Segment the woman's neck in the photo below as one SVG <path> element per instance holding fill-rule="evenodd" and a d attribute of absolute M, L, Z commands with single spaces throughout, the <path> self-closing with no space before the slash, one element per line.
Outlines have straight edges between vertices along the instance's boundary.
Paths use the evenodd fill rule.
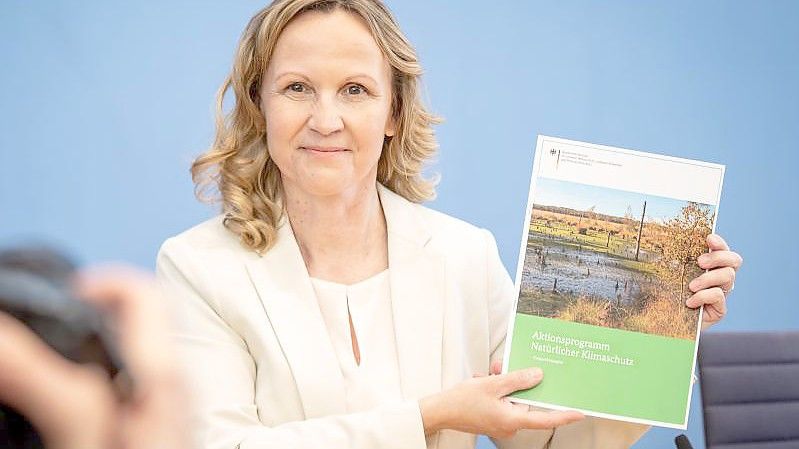
<path fill-rule="evenodd" d="M 335 195 L 324 196 L 314 195 L 285 182 L 283 190 L 286 211 L 294 234 L 310 276 L 335 282 L 351 284 L 367 278 L 387 268 L 387 236 L 385 220 L 375 182 Z"/>

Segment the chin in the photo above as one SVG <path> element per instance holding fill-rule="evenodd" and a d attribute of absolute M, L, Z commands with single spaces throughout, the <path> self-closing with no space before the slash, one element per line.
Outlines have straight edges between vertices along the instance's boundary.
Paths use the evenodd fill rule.
<path fill-rule="evenodd" d="M 333 196 L 340 195 L 358 188 L 363 183 L 348 176 L 345 176 L 339 172 L 321 174 L 317 173 L 302 180 L 298 180 L 297 185 L 301 190 L 312 195 L 319 196 Z"/>
<path fill-rule="evenodd" d="M 292 170 L 284 171 L 283 179 L 285 184 L 291 184 L 294 190 L 303 192 L 308 195 L 319 196 L 333 196 L 346 195 L 369 188 L 376 188 L 376 178 L 377 172 L 376 167 L 362 167 L 361 171 L 350 165 L 342 164 L 337 166 L 332 165 L 324 166 L 295 166 Z"/>

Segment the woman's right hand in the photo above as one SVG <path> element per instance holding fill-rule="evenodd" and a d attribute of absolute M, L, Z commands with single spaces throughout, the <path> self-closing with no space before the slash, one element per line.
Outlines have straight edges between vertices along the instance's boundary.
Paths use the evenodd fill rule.
<path fill-rule="evenodd" d="M 491 376 L 477 376 L 440 393 L 421 399 L 419 403 L 426 436 L 443 429 L 449 429 L 476 434 L 482 434 L 497 438 L 508 438 L 514 436 L 519 429 L 549 429 L 584 419 L 584 414 L 574 411 L 531 411 L 527 405 L 511 402 L 506 396 L 516 391 L 531 388 L 540 383 L 543 377 L 542 370 L 533 368 L 502 374 L 499 361 L 491 365 Z"/>

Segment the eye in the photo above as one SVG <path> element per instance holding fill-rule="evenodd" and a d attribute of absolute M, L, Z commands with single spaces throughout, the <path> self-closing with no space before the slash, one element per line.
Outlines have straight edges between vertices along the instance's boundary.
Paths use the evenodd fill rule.
<path fill-rule="evenodd" d="M 361 95 L 366 94 L 367 92 L 366 88 L 361 85 L 357 84 L 350 84 L 345 88 L 348 95 L 358 96 Z"/>
<path fill-rule="evenodd" d="M 295 93 L 303 93 L 307 90 L 305 85 L 303 83 L 296 82 L 289 84 L 287 87 L 288 90 Z"/>

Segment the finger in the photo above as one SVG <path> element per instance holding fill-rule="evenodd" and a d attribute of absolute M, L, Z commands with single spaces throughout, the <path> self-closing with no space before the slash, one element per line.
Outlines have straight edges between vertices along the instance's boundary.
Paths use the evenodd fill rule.
<path fill-rule="evenodd" d="M 718 287 L 728 290 L 735 280 L 736 273 L 734 269 L 730 267 L 723 267 L 711 270 L 704 273 L 691 281 L 688 286 L 692 292 L 697 292 L 701 290 Z"/>
<path fill-rule="evenodd" d="M 717 312 L 722 315 L 726 314 L 726 298 L 724 293 L 720 288 L 716 287 L 710 289 L 702 290 L 691 296 L 686 302 L 686 306 L 693 308 L 697 308 L 701 306 L 713 306 L 715 312 Z"/>
<path fill-rule="evenodd" d="M 703 307 L 702 322 L 702 330 L 704 330 L 711 325 L 721 320 L 725 315 L 727 310 L 726 299 L 724 299 L 719 301 L 705 304 Z"/>
<path fill-rule="evenodd" d="M 65 359 L 48 346 L 23 324 L 10 316 L 0 312 L 0 403 L 5 403 L 25 416 L 48 442 L 47 447 L 101 447 L 107 444 L 114 429 L 110 424 L 113 407 L 113 395 L 104 372 L 80 366 Z M 75 416 L 80 416 L 80 426 L 75 426 Z"/>
<path fill-rule="evenodd" d="M 501 374 L 502 372 L 502 361 L 496 360 L 490 363 L 490 374 L 495 375 Z"/>
<path fill-rule="evenodd" d="M 166 313 L 160 293 L 151 275 L 128 267 L 105 267 L 83 272 L 78 282 L 78 288 L 87 298 L 110 312 L 118 327 L 120 347 L 134 382 L 133 399 L 127 404 L 129 415 L 123 430 L 123 438 L 133 447 L 186 447 L 185 435 L 180 429 L 186 428 L 184 407 L 188 396 L 178 370 L 170 343 Z"/>
<path fill-rule="evenodd" d="M 726 251 L 730 249 L 728 245 L 722 237 L 717 234 L 709 234 L 706 239 L 708 246 L 711 251 L 715 251 L 719 250 Z"/>
<path fill-rule="evenodd" d="M 120 348 L 132 376 L 137 384 L 144 382 L 171 382 L 176 372 L 173 353 L 169 344 L 170 340 L 166 315 L 161 297 L 152 277 L 143 272 L 128 267 L 114 266 L 107 266 L 86 270 L 80 274 L 76 281 L 76 287 L 79 295 L 106 311 L 117 328 Z"/>
<path fill-rule="evenodd" d="M 140 324 L 135 319 L 142 314 L 142 310 L 149 311 L 160 308 L 157 304 L 159 300 L 158 290 L 151 275 L 131 267 L 120 265 L 105 265 L 85 269 L 79 273 L 75 279 L 75 288 L 82 298 L 113 314 L 113 319 L 132 320 L 134 325 Z"/>
<path fill-rule="evenodd" d="M 743 263 L 742 257 L 738 254 L 732 251 L 720 250 L 702 254 L 698 257 L 697 262 L 698 266 L 703 269 L 712 269 L 720 267 L 731 267 L 737 271 Z"/>
<path fill-rule="evenodd" d="M 523 413 L 519 423 L 519 428 L 530 429 L 550 429 L 572 423 L 586 418 L 582 413 L 575 411 L 553 411 L 545 412 L 532 410 Z"/>
<path fill-rule="evenodd" d="M 9 405 L 26 415 L 35 411 L 45 403 L 44 399 L 52 386 L 51 380 L 73 375 L 65 361 L 46 345 L 31 331 L 16 319 L 0 311 L 0 360 L 2 368 L 0 372 L 0 401 Z M 53 376 L 46 376 L 43 383 L 37 378 L 43 372 L 50 372 Z"/>
<path fill-rule="evenodd" d="M 496 394 L 500 397 L 506 396 L 516 391 L 528 389 L 533 387 L 540 383 L 543 377 L 543 371 L 539 368 L 530 368 L 521 370 L 495 376 L 497 389 Z"/>

